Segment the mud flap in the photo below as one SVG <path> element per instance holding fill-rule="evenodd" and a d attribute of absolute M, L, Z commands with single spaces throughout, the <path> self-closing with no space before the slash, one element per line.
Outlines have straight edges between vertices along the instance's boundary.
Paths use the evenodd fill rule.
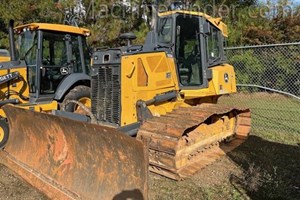
<path fill-rule="evenodd" d="M 15 172 L 32 185 L 52 199 L 147 199 L 148 165 L 148 161 L 147 152 L 143 143 L 120 132 L 113 128 L 75 121 L 65 118 L 47 114 L 35 112 L 7 105 L 3 108 L 8 118 L 10 129 L 10 135 L 6 146 L 4 150 L 0 152 L 1 162 Z"/>

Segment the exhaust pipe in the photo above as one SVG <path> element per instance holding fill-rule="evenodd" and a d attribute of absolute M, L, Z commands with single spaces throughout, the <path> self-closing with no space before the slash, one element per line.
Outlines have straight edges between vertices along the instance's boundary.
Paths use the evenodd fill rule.
<path fill-rule="evenodd" d="M 159 13 L 158 9 L 158 5 L 159 7 L 158 1 L 155 1 L 153 5 L 152 3 L 152 16 L 151 27 L 155 34 L 156 32 L 157 34 L 157 27 L 158 23 L 157 25 L 158 17 L 158 11 Z"/>
<path fill-rule="evenodd" d="M 9 22 L 9 35 L 10 51 L 10 55 L 11 61 L 15 61 L 17 60 L 16 57 L 16 51 L 14 39 L 14 20 L 11 19 Z"/>

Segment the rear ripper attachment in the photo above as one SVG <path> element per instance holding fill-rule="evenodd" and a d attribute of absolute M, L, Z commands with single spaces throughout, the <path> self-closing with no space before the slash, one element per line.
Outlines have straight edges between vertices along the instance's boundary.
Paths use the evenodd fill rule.
<path fill-rule="evenodd" d="M 250 109 L 245 109 L 214 104 L 203 104 L 198 106 L 177 109 L 163 116 L 149 119 L 140 127 L 137 137 L 139 139 L 147 139 L 149 142 L 149 157 L 150 171 L 154 172 L 173 179 L 178 180 L 191 176 L 192 174 L 215 161 L 244 142 L 250 132 L 251 120 Z"/>
<path fill-rule="evenodd" d="M 47 114 L 35 112 L 8 105 L 3 107 L 9 122 L 11 132 L 6 147 L 0 153 L 0 161 L 15 172 L 32 185 L 52 199 L 120 199 L 123 197 L 134 199 L 147 199 L 147 190 L 148 158 L 146 149 L 142 143 L 120 132 L 113 128 L 76 121 L 65 118 Z"/>

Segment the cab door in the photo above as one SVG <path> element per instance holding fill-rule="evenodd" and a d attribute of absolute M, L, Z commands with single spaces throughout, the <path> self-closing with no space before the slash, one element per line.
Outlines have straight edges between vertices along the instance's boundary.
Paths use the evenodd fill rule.
<path fill-rule="evenodd" d="M 57 32 L 48 32 L 44 31 L 42 38 L 42 48 L 41 57 L 42 57 L 40 77 L 40 94 L 43 95 L 55 94 L 59 86 L 68 75 L 75 73 L 87 73 L 86 62 L 84 53 L 82 35 L 75 35 Z"/>
<path fill-rule="evenodd" d="M 187 17 L 183 15 L 178 15 L 174 18 L 176 19 L 175 28 L 175 36 L 174 40 L 175 46 L 175 53 L 177 61 L 177 66 L 179 82 L 181 88 L 188 89 L 202 88 L 207 87 L 208 83 L 206 76 L 207 65 L 205 61 L 205 57 L 206 53 L 204 43 L 204 39 L 202 34 L 200 31 L 200 26 L 202 22 L 202 18 L 198 16 Z"/>

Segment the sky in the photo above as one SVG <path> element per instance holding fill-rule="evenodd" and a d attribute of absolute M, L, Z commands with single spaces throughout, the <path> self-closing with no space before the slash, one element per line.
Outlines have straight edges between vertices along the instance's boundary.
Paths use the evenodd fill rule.
<path fill-rule="evenodd" d="M 289 0 L 292 2 L 297 5 L 300 4 L 300 0 Z"/>
<path fill-rule="evenodd" d="M 293 0 L 294 3 L 299 4 L 300 4 L 300 0 Z"/>
<path fill-rule="evenodd" d="M 300 4 L 300 0 L 290 0 L 295 4 Z"/>
<path fill-rule="evenodd" d="M 299 5 L 300 4 L 300 0 L 290 0 L 291 3 L 292 1 L 294 5 Z M 267 0 L 258 0 L 261 2 L 267 2 Z M 271 2 L 276 2 L 279 0 L 271 0 Z"/>

